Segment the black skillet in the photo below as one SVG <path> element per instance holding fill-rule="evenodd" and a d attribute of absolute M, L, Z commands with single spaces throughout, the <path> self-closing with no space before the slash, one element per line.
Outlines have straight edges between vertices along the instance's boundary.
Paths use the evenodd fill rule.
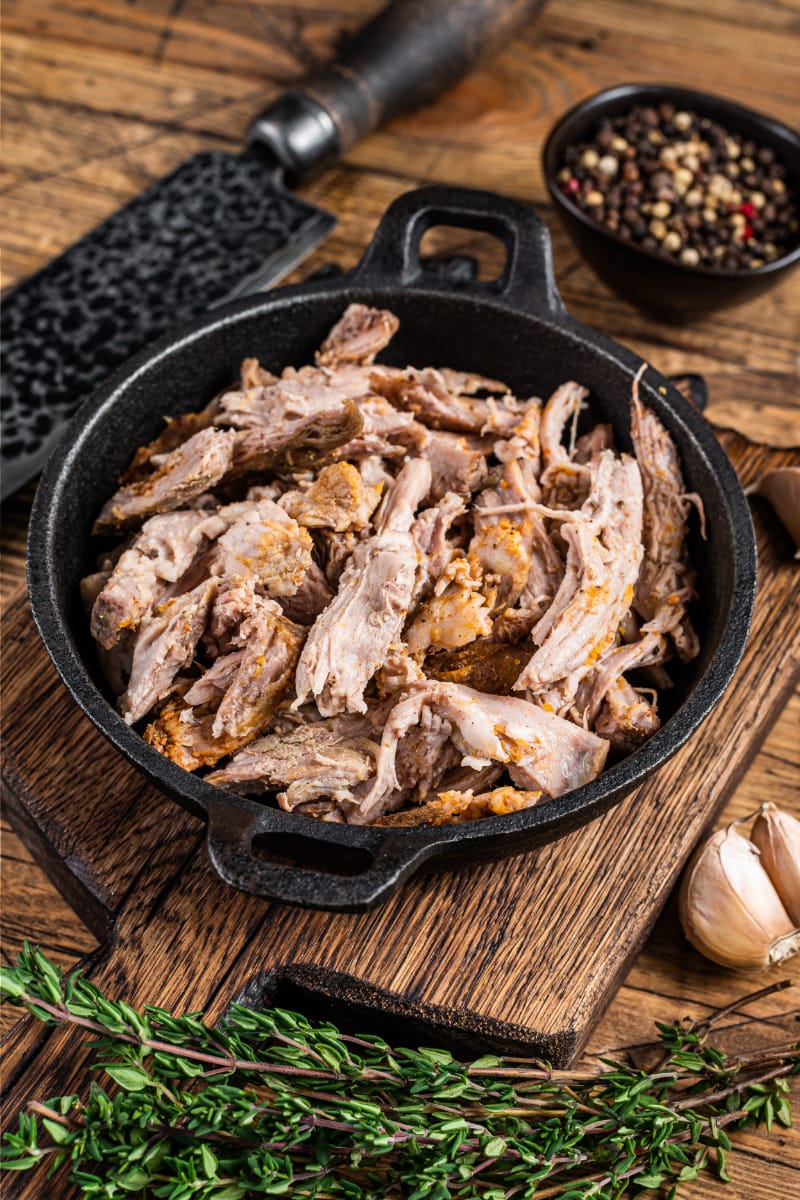
<path fill-rule="evenodd" d="M 548 231 L 525 205 L 480 191 L 431 186 L 403 196 L 389 208 L 357 269 L 344 278 L 301 285 L 233 302 L 154 344 L 122 368 L 82 406 L 46 469 L 36 496 L 30 526 L 28 573 L 33 616 L 55 666 L 77 702 L 106 737 L 156 786 L 208 822 L 208 853 L 215 870 L 226 883 L 266 898 L 328 909 L 359 910 L 383 902 L 422 864 L 450 865 L 520 853 L 594 819 L 629 793 L 682 745 L 721 697 L 740 659 L 749 629 L 756 579 L 755 541 L 748 507 L 733 469 L 707 424 L 664 377 L 650 369 L 642 386 L 643 399 L 657 411 L 680 448 L 688 489 L 702 496 L 709 530 L 706 542 L 693 527 L 691 548 L 698 571 L 700 658 L 679 672 L 673 692 L 664 697 L 665 724 L 648 743 L 586 786 L 527 811 L 448 827 L 400 830 L 320 823 L 211 786 L 168 761 L 121 721 L 98 671 L 79 597 L 79 579 L 94 568 L 97 549 L 88 531 L 135 448 L 158 434 L 164 416 L 198 408 L 237 375 L 242 357 L 256 355 L 271 370 L 307 362 L 333 322 L 352 300 L 391 308 L 400 317 L 401 327 L 384 358 L 395 364 L 442 364 L 505 379 L 518 395 L 545 395 L 572 377 L 592 388 L 589 422 L 612 420 L 620 446 L 629 447 L 629 404 L 632 378 L 642 362 L 636 355 L 574 319 L 566 312 L 555 286 Z M 418 243 L 425 230 L 439 224 L 483 231 L 500 239 L 508 252 L 502 276 L 489 283 L 446 281 L 421 266 Z M 120 832 L 135 839 L 135 827 Z"/>

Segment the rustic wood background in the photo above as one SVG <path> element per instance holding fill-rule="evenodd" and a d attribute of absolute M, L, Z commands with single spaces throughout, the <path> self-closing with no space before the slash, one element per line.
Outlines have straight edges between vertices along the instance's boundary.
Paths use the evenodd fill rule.
<path fill-rule="evenodd" d="M 529 201 L 552 226 L 559 284 L 572 312 L 632 346 L 665 372 L 700 371 L 709 382 L 712 419 L 773 446 L 800 447 L 797 331 L 800 326 L 800 289 L 792 278 L 761 299 L 687 328 L 662 327 L 611 295 L 579 260 L 550 213 L 539 167 L 540 146 L 553 120 L 565 107 L 601 87 L 629 80 L 660 80 L 704 86 L 796 124 L 800 121 L 800 10 L 796 2 L 715 0 L 694 7 L 681 0 L 572 0 L 552 0 L 538 20 L 493 61 L 426 112 L 396 121 L 303 191 L 340 216 L 340 225 L 297 276 L 332 260 L 348 265 L 357 259 L 385 205 L 399 193 L 422 182 L 452 182 L 491 188 Z M 243 0 L 5 0 L 4 150 L 0 179 L 4 286 L 34 269 L 131 196 L 198 148 L 236 148 L 249 117 L 278 90 L 335 49 L 342 37 L 378 7 L 374 0 L 287 0 L 281 3 Z M 685 946 L 672 902 L 591 1040 L 591 1054 L 647 1041 L 655 1018 L 701 1013 L 756 986 L 750 976 L 716 969 Z M 95 943 L 6 827 L 3 853 L 4 895 L 3 953 L 12 956 L 22 938 L 34 938 L 65 965 L 90 952 Z M 798 810 L 800 697 L 795 693 L 725 814 L 726 820 L 751 812 L 764 797 Z M 800 1195 L 800 1136 L 751 1133 L 739 1139 L 733 1184 L 723 1191 L 730 1199 Z M 25 523 L 32 490 L 27 489 L 3 508 L 4 596 L 17 593 L 22 583 Z M 749 1008 L 759 1024 L 734 1030 L 732 1036 L 772 1038 L 787 1027 L 776 1015 L 787 1002 L 781 997 Z M 705 1181 L 687 1187 L 686 1196 L 722 1196 L 723 1189 Z M 479 248 L 464 234 L 452 249 Z"/>

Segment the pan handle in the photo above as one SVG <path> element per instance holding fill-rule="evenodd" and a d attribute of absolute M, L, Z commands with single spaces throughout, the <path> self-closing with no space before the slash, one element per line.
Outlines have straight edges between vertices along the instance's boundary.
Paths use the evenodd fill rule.
<path fill-rule="evenodd" d="M 354 872 L 345 874 L 322 867 L 304 865 L 303 859 L 308 851 L 316 858 L 340 863 L 345 855 L 353 856 L 353 827 L 313 821 L 313 834 L 297 834 L 297 819 L 291 821 L 291 833 L 281 831 L 282 815 L 273 809 L 240 801 L 235 806 L 221 799 L 208 802 L 207 852 L 213 868 L 225 884 L 266 899 L 309 908 L 320 908 L 335 911 L 363 911 L 385 902 L 434 850 L 434 846 L 410 837 L 389 837 L 389 830 L 359 831 L 365 846 L 355 848 L 356 864 Z M 297 864 L 271 861 L 253 843 L 258 838 L 268 851 L 271 840 L 278 856 L 286 853 L 288 842 L 301 862 Z"/>
<path fill-rule="evenodd" d="M 555 282 L 550 235 L 546 225 L 527 205 L 512 199 L 476 189 L 432 185 L 403 194 L 389 206 L 353 276 L 360 283 L 377 286 L 402 284 L 444 289 L 452 293 L 454 283 L 443 280 L 424 268 L 419 253 L 420 242 L 426 230 L 438 225 L 481 231 L 493 236 L 504 244 L 507 256 L 503 271 L 497 279 L 485 282 L 468 281 L 457 286 L 488 298 L 493 297 L 510 307 L 526 312 L 537 311 L 562 316 L 566 313 Z"/>

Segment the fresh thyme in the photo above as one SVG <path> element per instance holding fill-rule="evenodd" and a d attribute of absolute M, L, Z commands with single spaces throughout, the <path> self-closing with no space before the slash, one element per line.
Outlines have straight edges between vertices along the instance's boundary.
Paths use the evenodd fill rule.
<path fill-rule="evenodd" d="M 466 1065 L 444 1050 L 393 1048 L 376 1036 L 354 1037 L 282 1009 L 256 1011 L 234 1005 L 217 1027 L 206 1026 L 200 1013 L 179 1017 L 152 1006 L 138 1012 L 123 1001 L 112 1001 L 77 971 L 65 981 L 40 950 L 26 945 L 15 967 L 0 970 L 1 994 L 50 1025 L 74 1025 L 90 1034 L 95 1066 L 116 1085 L 111 1094 L 94 1080 L 85 1094 L 31 1102 L 3 1141 L 2 1164 L 6 1169 L 67 1172 L 78 1193 L 107 1200 L 134 1196 L 181 1200 L 229 1200 L 284 1195 L 303 1200 L 526 1200 L 615 1200 L 627 1193 L 668 1186 L 673 1197 L 681 1183 L 709 1169 L 725 1180 L 730 1133 L 758 1123 L 790 1125 L 789 1077 L 800 1072 L 800 1044 L 730 1057 L 707 1042 L 715 1018 L 692 1024 L 658 1024 L 662 1060 L 650 1073 L 614 1060 L 559 1072 L 542 1062 L 486 1056 Z"/>

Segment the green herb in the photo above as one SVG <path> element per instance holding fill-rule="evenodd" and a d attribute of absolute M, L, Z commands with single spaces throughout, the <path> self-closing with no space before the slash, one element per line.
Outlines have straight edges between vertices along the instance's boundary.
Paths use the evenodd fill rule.
<path fill-rule="evenodd" d="M 78 972 L 66 980 L 38 949 L 26 945 L 15 967 L 0 971 L 0 991 L 50 1025 L 75 1025 L 89 1033 L 96 1066 L 117 1086 L 110 1092 L 93 1080 L 86 1094 L 29 1103 L 14 1132 L 5 1133 L 2 1158 L 5 1169 L 66 1171 L 81 1194 L 111 1200 L 136 1196 L 180 1200 L 236 1200 L 270 1196 L 335 1200 L 521 1200 L 532 1197 L 565 1200 L 615 1200 L 627 1192 L 678 1186 L 709 1169 L 725 1180 L 729 1134 L 752 1124 L 790 1124 L 789 1077 L 800 1072 L 800 1046 L 776 1047 L 732 1058 L 707 1043 L 710 1026 L 738 1006 L 730 1006 L 701 1023 L 658 1025 L 664 1055 L 650 1073 L 613 1061 L 558 1071 L 539 1061 L 486 1057 L 465 1065 L 444 1050 L 393 1048 L 378 1037 L 349 1037 L 330 1024 L 313 1025 L 301 1015 L 278 1009 L 255 1011 L 233 1005 L 217 1028 L 207 1026 L 199 1013 L 177 1018 L 157 1007 L 138 1012 L 122 1001 L 112 1002 Z"/>

